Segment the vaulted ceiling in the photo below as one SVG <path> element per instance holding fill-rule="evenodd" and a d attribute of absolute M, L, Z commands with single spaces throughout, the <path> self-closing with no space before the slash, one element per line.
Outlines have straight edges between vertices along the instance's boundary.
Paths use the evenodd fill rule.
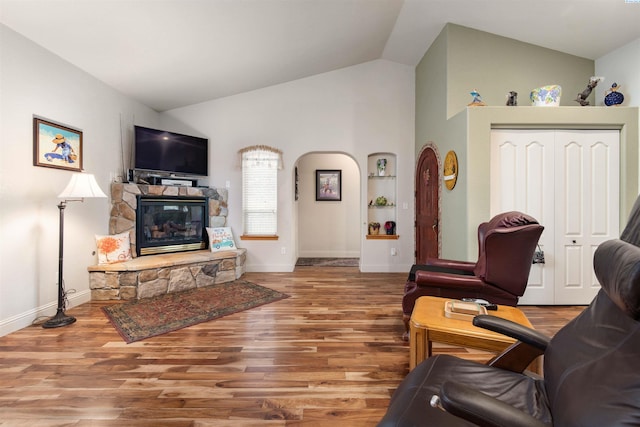
<path fill-rule="evenodd" d="M 116 89 L 158 111 L 166 110 L 261 88 L 377 59 L 384 59 L 415 67 L 445 24 L 450 22 L 590 59 L 596 59 L 640 37 L 640 0 L 272 0 L 0 0 L 0 22 Z"/>

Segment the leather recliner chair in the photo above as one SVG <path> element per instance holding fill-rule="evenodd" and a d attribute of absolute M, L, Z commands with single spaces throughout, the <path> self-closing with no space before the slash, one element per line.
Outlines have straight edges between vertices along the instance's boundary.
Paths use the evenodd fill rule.
<path fill-rule="evenodd" d="M 428 358 L 411 371 L 394 393 L 388 411 L 378 427 L 399 426 L 564 426 L 589 427 L 640 426 L 640 289 L 640 248 L 618 239 L 601 243 L 594 255 L 594 267 L 601 289 L 590 305 L 551 339 L 535 331 L 500 318 L 486 315 L 474 317 L 473 324 L 513 337 L 518 341 L 487 365 L 465 360 L 448 355 L 438 355 Z M 544 379 L 523 370 L 537 355 L 544 355 Z M 440 404 L 429 405 L 434 395 L 438 396 Z"/>
<path fill-rule="evenodd" d="M 442 259 L 428 259 L 425 265 L 413 265 L 406 283 L 402 304 L 406 339 L 409 329 L 409 322 L 416 300 L 422 296 L 432 296 L 459 299 L 464 298 L 481 298 L 495 304 L 515 306 L 526 288 L 535 250 L 544 228 L 533 218 L 521 212 L 511 211 L 496 215 L 488 222 L 480 224 L 478 228 L 478 262 L 470 262 Z"/>

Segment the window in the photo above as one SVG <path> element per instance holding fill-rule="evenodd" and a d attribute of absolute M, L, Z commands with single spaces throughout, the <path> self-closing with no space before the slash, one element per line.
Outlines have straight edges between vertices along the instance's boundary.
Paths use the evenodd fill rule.
<path fill-rule="evenodd" d="M 277 179 L 278 171 L 281 167 L 282 157 L 281 151 L 267 146 L 254 146 L 240 150 L 242 157 L 243 230 L 244 237 L 275 237 L 277 233 Z"/>

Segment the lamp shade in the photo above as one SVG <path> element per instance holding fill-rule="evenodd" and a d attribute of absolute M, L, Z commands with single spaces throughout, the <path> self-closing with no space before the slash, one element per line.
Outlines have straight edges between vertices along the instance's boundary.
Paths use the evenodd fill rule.
<path fill-rule="evenodd" d="M 66 187 L 58 196 L 58 198 L 107 198 L 106 194 L 101 189 L 98 185 L 93 174 L 83 173 L 74 173 Z"/>

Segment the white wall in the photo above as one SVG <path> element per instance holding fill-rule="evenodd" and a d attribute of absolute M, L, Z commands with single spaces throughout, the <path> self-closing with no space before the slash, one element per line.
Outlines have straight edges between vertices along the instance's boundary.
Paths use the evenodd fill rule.
<path fill-rule="evenodd" d="M 640 106 L 640 37 L 624 46 L 600 58 L 595 61 L 595 75 L 605 77 L 605 79 L 596 89 L 596 97 L 597 105 L 604 105 L 604 101 L 605 91 L 610 88 L 613 83 L 617 83 L 621 87 L 619 91 L 624 95 L 625 99 L 622 106 Z"/>
<path fill-rule="evenodd" d="M 361 209 L 360 180 L 361 173 L 355 161 L 345 154 L 326 153 L 310 153 L 299 159 L 297 163 L 299 178 L 299 198 L 293 207 L 297 209 L 298 225 L 297 231 L 298 247 L 298 257 L 359 257 L 361 239 L 359 213 Z M 341 201 L 316 201 L 316 169 L 325 170 L 341 170 L 342 184 Z"/>
<path fill-rule="evenodd" d="M 120 138 L 120 116 L 130 123 L 134 116 L 150 124 L 158 123 L 160 118 L 157 113 L 131 100 L 4 26 L 0 24 L 0 37 L 2 44 L 0 51 L 0 113 L 2 154 L 0 164 L 0 336 L 28 325 L 40 316 L 54 315 L 57 299 L 58 235 L 59 213 L 57 196 L 69 181 L 70 171 L 33 166 L 33 116 L 37 115 L 83 131 L 83 165 L 86 172 L 95 174 L 98 183 L 108 195 L 110 176 L 121 169 Z M 84 203 L 70 202 L 65 210 L 64 278 L 71 306 L 90 300 L 87 267 L 96 263 L 94 234 L 108 234 L 109 199 L 88 199 Z"/>
<path fill-rule="evenodd" d="M 247 270 L 252 271 L 292 271 L 297 257 L 297 219 L 293 196 L 293 168 L 297 160 L 307 153 L 318 152 L 345 153 L 352 157 L 358 166 L 361 175 L 360 208 L 351 214 L 359 218 L 359 234 L 361 249 L 361 270 L 366 271 L 407 271 L 413 261 L 414 244 L 413 229 L 413 176 L 415 165 L 414 146 L 414 68 L 387 61 L 379 60 L 263 89 L 170 111 L 165 113 L 180 120 L 211 139 L 211 167 L 210 186 L 225 186 L 229 181 L 229 223 L 235 235 L 241 235 L 241 172 L 238 160 L 238 148 L 256 144 L 266 144 L 284 151 L 284 168 L 279 175 L 279 241 L 239 241 L 247 250 Z M 367 155 L 374 152 L 395 152 L 398 160 L 398 202 L 407 202 L 408 209 L 399 211 L 397 223 L 400 239 L 391 243 L 398 249 L 398 256 L 390 257 L 389 241 L 366 241 L 366 182 L 365 178 Z"/>

